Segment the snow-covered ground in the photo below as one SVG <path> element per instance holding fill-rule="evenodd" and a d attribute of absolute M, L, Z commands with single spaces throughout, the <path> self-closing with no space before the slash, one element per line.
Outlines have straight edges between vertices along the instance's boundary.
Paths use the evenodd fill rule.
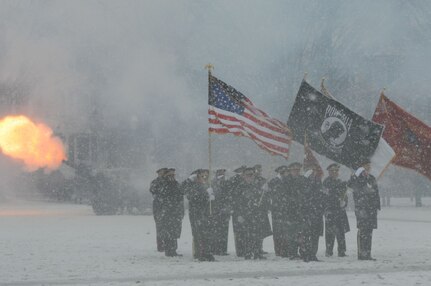
<path fill-rule="evenodd" d="M 394 207 L 383 209 L 379 216 L 379 228 L 375 233 L 373 243 L 373 255 L 378 261 L 357 261 L 356 256 L 356 237 L 355 220 L 353 214 L 349 213 L 352 230 L 347 236 L 348 257 L 344 258 L 333 257 L 329 258 L 324 257 L 324 240 L 321 238 L 318 256 L 325 262 L 304 263 L 300 261 L 291 261 L 274 256 L 272 238 L 267 238 L 264 243 L 264 249 L 270 252 L 266 261 L 245 261 L 234 256 L 232 234 L 229 247 L 231 255 L 226 257 L 217 257 L 218 262 L 195 262 L 191 256 L 191 235 L 188 217 L 183 221 L 183 234 L 179 242 L 179 251 L 185 257 L 177 258 L 167 258 L 155 250 L 155 229 L 152 216 L 94 216 L 90 206 L 36 202 L 28 203 L 0 204 L 0 285 L 227 285 L 332 285 L 431 285 L 431 207 L 431 200 L 423 199 L 425 208 L 414 208 L 408 199 L 393 199 Z"/>

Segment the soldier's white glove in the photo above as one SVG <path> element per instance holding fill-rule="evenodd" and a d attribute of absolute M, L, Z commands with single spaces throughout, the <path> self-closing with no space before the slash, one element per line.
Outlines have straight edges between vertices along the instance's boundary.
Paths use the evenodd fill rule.
<path fill-rule="evenodd" d="M 323 193 L 326 195 L 329 195 L 329 189 L 327 188 L 322 188 L 321 191 Z"/>
<path fill-rule="evenodd" d="M 215 198 L 213 188 L 209 187 L 211 188 L 206 189 L 206 193 L 207 192 L 209 196 L 209 200 L 211 201 L 215 200 Z"/>
<path fill-rule="evenodd" d="M 362 167 L 358 168 L 355 172 L 355 176 L 358 177 L 362 174 L 363 171 L 364 173 L 365 169 Z"/>
<path fill-rule="evenodd" d="M 341 199 L 339 204 L 340 208 L 344 208 L 343 209 L 347 207 L 347 201 L 345 199 Z"/>
<path fill-rule="evenodd" d="M 245 220 L 242 216 L 238 216 L 237 221 L 240 223 L 244 223 L 245 221 Z"/>
<path fill-rule="evenodd" d="M 188 177 L 188 180 L 189 178 L 192 182 L 193 181 L 197 178 L 197 174 L 193 174 Z"/>
<path fill-rule="evenodd" d="M 313 170 L 311 169 L 309 170 L 308 170 L 304 173 L 304 177 L 309 178 L 313 172 Z"/>

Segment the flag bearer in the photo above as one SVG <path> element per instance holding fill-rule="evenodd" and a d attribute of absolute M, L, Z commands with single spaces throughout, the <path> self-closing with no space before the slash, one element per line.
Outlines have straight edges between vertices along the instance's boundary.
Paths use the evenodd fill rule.
<path fill-rule="evenodd" d="M 377 213 L 380 208 L 380 198 L 376 178 L 370 174 L 371 166 L 369 160 L 365 160 L 351 177 L 348 183 L 348 186 L 353 189 L 353 196 L 355 204 L 355 212 L 357 223 L 358 232 L 357 236 L 358 248 L 358 260 L 376 260 L 371 256 L 372 240 L 372 235 L 373 229 L 377 229 Z"/>

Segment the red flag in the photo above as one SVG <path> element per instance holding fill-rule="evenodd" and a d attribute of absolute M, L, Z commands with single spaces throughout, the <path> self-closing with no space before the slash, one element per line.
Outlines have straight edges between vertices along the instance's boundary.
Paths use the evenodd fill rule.
<path fill-rule="evenodd" d="M 383 137 L 394 150 L 396 155 L 392 162 L 393 164 L 417 171 L 431 180 L 431 128 L 424 123 L 407 112 L 390 100 L 382 93 L 374 114 L 372 121 L 385 125 Z"/>

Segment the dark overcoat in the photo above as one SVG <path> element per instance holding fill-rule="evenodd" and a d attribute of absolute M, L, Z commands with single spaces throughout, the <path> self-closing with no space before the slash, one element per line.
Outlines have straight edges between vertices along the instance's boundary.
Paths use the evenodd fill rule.
<path fill-rule="evenodd" d="M 151 180 L 150 188 L 149 190 L 152 195 L 153 199 L 152 206 L 153 215 L 156 222 L 157 223 L 159 223 L 161 216 L 161 209 L 162 211 L 161 204 L 162 206 L 161 198 L 157 197 L 163 187 L 163 183 L 165 179 L 161 177 L 157 177 L 157 178 L 152 181 Z"/>
<path fill-rule="evenodd" d="M 380 199 L 379 192 L 377 184 L 375 177 L 370 174 L 366 174 L 366 172 L 362 172 L 359 176 L 354 175 L 349 179 L 348 185 L 353 191 L 353 195 L 355 206 L 355 212 L 357 223 L 357 229 L 377 229 L 377 213 L 380 208 Z"/>
<path fill-rule="evenodd" d="M 286 186 L 281 177 L 278 176 L 270 180 L 268 184 L 269 190 L 269 194 L 271 205 L 271 212 L 273 233 L 274 237 L 283 237 L 283 235 L 287 233 L 287 228 L 288 226 L 286 216 L 288 200 Z"/>
<path fill-rule="evenodd" d="M 163 239 L 178 239 L 181 234 L 182 224 L 182 220 L 184 216 L 184 196 L 182 191 L 178 182 L 174 180 L 170 181 L 169 180 L 165 180 L 162 187 L 157 195 L 159 201 L 161 205 L 160 218 L 159 222 L 161 227 L 159 235 Z"/>
<path fill-rule="evenodd" d="M 209 195 L 206 190 L 208 187 L 207 185 L 187 179 L 182 185 L 183 192 L 184 192 L 189 202 L 189 217 L 191 224 L 192 234 L 196 239 L 201 240 L 205 240 L 209 239 L 211 234 L 210 215 L 210 204 Z"/>
<path fill-rule="evenodd" d="M 247 237 L 252 237 L 256 239 L 262 239 L 268 236 L 272 235 L 271 227 L 269 221 L 267 213 L 266 203 L 263 202 L 262 190 L 256 182 L 248 183 L 242 180 L 236 187 L 236 193 L 242 195 L 235 200 L 234 210 L 237 214 L 238 223 L 240 231 L 247 233 Z"/>
<path fill-rule="evenodd" d="M 304 224 L 304 230 L 316 235 L 323 236 L 323 216 L 325 208 L 325 204 L 326 200 L 325 196 L 321 190 L 322 186 L 321 179 L 313 176 L 305 179 L 305 186 L 301 195 L 301 208 L 300 206 L 301 217 Z"/>
<path fill-rule="evenodd" d="M 294 236 L 299 230 L 302 223 L 301 210 L 301 205 L 300 196 L 306 185 L 305 178 L 301 176 L 295 177 L 289 175 L 289 176 L 272 180 L 270 185 L 271 207 L 273 226 L 275 236 L 287 238 L 289 236 Z"/>
<path fill-rule="evenodd" d="M 347 206 L 347 182 L 344 182 L 337 178 L 338 179 L 327 177 L 323 183 L 323 188 L 326 194 L 325 226 L 328 229 L 336 229 L 340 230 L 345 233 L 349 232 L 350 228 L 348 219 L 345 207 Z"/>

